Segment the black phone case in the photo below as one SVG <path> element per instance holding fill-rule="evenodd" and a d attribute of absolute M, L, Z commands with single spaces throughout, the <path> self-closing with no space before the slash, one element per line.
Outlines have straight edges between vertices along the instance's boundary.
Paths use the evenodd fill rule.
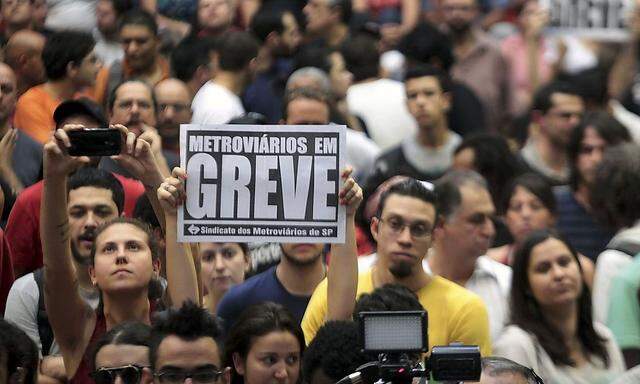
<path fill-rule="evenodd" d="M 81 130 L 75 130 L 67 132 L 71 143 L 68 153 L 72 156 L 108 156 L 120 154 L 121 149 L 121 139 L 120 132 L 115 129 L 85 129 Z"/>

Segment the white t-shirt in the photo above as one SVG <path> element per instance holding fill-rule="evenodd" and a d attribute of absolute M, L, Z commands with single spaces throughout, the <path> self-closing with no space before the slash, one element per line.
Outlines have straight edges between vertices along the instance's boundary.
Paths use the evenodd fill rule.
<path fill-rule="evenodd" d="M 350 112 L 364 120 L 369 135 L 378 146 L 383 150 L 389 149 L 399 144 L 403 139 L 412 135 L 417 131 L 417 123 L 407 109 L 406 104 L 406 95 L 403 83 L 388 79 L 380 79 L 375 81 L 351 85 L 347 92 L 346 100 Z"/>
<path fill-rule="evenodd" d="M 45 27 L 55 31 L 70 29 L 83 31 L 89 33 L 96 27 L 96 8 L 97 0 L 47 0 L 48 11 L 45 23 Z"/>
<path fill-rule="evenodd" d="M 193 114 L 191 123 L 195 124 L 226 124 L 232 119 L 243 115 L 245 111 L 240 98 L 223 86 L 217 84 L 210 80 L 202 86 L 196 94 L 192 102 L 192 106 Z"/>

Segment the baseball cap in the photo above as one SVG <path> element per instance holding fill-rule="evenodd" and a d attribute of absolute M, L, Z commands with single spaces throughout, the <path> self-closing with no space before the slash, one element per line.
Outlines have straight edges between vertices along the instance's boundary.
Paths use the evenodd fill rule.
<path fill-rule="evenodd" d="M 86 115 L 96 120 L 99 127 L 108 127 L 108 123 L 105 115 L 102 109 L 98 104 L 87 98 L 80 98 L 73 100 L 68 100 L 61 103 L 55 110 L 53 116 L 57 128 L 59 128 L 62 122 L 70 116 L 79 115 Z"/>

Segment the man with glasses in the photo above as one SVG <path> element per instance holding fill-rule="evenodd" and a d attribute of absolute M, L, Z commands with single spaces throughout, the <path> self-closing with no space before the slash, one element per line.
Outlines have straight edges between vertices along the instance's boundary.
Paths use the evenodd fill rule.
<path fill-rule="evenodd" d="M 146 83 L 140 80 L 128 80 L 116 86 L 110 96 L 108 102 L 110 124 L 122 124 L 135 134 L 151 144 L 151 149 L 163 173 L 168 175 L 173 168 L 179 166 L 179 158 L 175 153 L 163 149 L 161 139 L 155 127 L 157 123 L 156 113 L 157 109 L 157 104 L 152 88 Z M 129 173 L 120 167 L 110 158 L 104 157 L 100 164 L 100 168 L 126 176 L 131 177 Z"/>
<path fill-rule="evenodd" d="M 158 118 L 157 126 L 158 132 L 162 140 L 164 149 L 179 155 L 179 140 L 180 124 L 189 124 L 191 120 L 192 114 L 191 106 L 192 96 L 190 89 L 184 82 L 175 78 L 160 81 L 154 88 L 155 97 L 158 104 Z"/>
<path fill-rule="evenodd" d="M 494 218 L 495 210 L 485 179 L 474 171 L 452 171 L 444 176 L 435 183 L 435 192 L 438 197 L 438 206 L 440 219 L 434 231 L 433 244 L 422 264 L 427 273 L 441 276 L 466 288 L 480 296 L 488 308 L 491 333 L 493 339 L 498 337 L 507 320 L 508 310 L 508 297 L 511 287 L 512 272 L 510 267 L 493 260 L 485 255 L 495 236 Z"/>
<path fill-rule="evenodd" d="M 332 293 L 332 297 L 350 296 L 353 288 L 357 285 L 357 295 L 370 292 L 386 284 L 394 283 L 403 285 L 415 293 L 428 314 L 428 335 L 429 347 L 457 342 L 479 346 L 483 356 L 490 355 L 491 348 L 487 310 L 480 298 L 462 287 L 441 277 L 427 274 L 423 268 L 422 261 L 431 245 L 433 232 L 437 222 L 436 195 L 415 179 L 407 178 L 390 186 L 381 196 L 376 215 L 371 221 L 371 231 L 377 243 L 377 257 L 373 266 L 359 275 L 357 280 L 346 274 L 334 274 L 320 284 L 313 295 L 302 323 L 306 341 L 310 342 L 329 314 L 337 321 L 337 314 L 346 315 L 341 319 L 346 320 L 353 311 L 354 301 L 327 301 L 328 285 L 338 288 L 343 295 Z M 350 262 L 358 264 L 354 256 Z"/>
<path fill-rule="evenodd" d="M 156 318 L 151 332 L 150 353 L 150 361 L 153 372 L 153 382 L 157 384 L 183 384 L 189 377 L 193 383 L 204 384 L 215 383 L 226 384 L 230 382 L 230 368 L 222 366 L 222 334 L 221 329 L 216 320 L 204 309 L 191 302 L 187 302 L 178 310 L 172 310 Z"/>
<path fill-rule="evenodd" d="M 572 132 L 581 120 L 585 108 L 583 99 L 570 84 L 554 81 L 540 89 L 536 94 L 533 102 L 532 121 L 537 128 L 537 132 L 530 132 L 530 136 L 520 153 L 521 158 L 531 171 L 539 174 L 553 185 L 564 185 L 569 183 L 569 162 L 567 156 L 567 148 Z"/>

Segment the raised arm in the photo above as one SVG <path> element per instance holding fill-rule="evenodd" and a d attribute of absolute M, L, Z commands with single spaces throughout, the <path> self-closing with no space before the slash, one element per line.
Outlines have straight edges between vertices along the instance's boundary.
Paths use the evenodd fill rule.
<path fill-rule="evenodd" d="M 355 213 L 363 198 L 362 190 L 350 175 L 352 171 L 350 168 L 342 172 L 344 183 L 339 195 L 339 203 L 346 206 L 346 228 L 344 244 L 332 244 L 331 249 L 331 260 L 327 275 L 327 313 L 326 320 L 350 320 L 355 304 L 358 280 L 357 250 L 355 236 Z"/>
<path fill-rule="evenodd" d="M 50 323 L 64 359 L 68 377 L 71 377 L 79 365 L 86 346 L 89 341 L 95 320 L 95 315 L 91 309 L 81 298 L 78 291 L 79 283 L 72 260 L 69 225 L 67 211 L 67 194 L 66 185 L 68 175 L 81 165 L 89 162 L 88 157 L 72 157 L 66 153 L 71 144 L 66 132 L 83 127 L 76 125 L 67 125 L 55 131 L 53 139 L 44 145 L 44 184 L 41 207 L 41 219 L 40 226 L 43 254 L 45 282 L 45 303 Z"/>
<path fill-rule="evenodd" d="M 180 168 L 174 168 L 171 177 L 166 178 L 157 191 L 158 198 L 163 208 L 166 221 L 166 249 L 168 290 L 172 305 L 179 308 L 185 300 L 191 300 L 197 303 L 200 302 L 196 269 L 189 244 L 185 243 L 181 244 L 177 243 L 177 207 L 184 203 L 186 196 L 184 186 L 184 182 L 187 176 L 185 171 Z"/>

